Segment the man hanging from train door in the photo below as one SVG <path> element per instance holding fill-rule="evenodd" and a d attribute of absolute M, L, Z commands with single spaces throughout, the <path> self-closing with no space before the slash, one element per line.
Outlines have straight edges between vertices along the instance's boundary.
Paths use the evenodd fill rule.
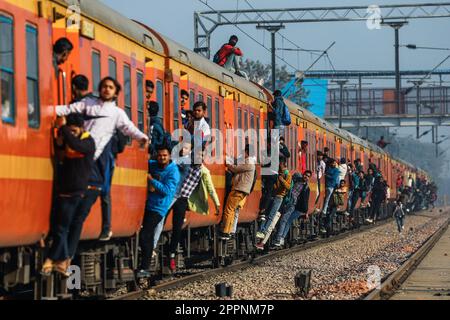
<path fill-rule="evenodd" d="M 86 98 L 79 102 L 66 106 L 56 106 L 56 114 L 61 117 L 71 113 L 80 113 L 85 115 L 89 120 L 85 122 L 85 127 L 92 135 L 96 144 L 96 149 L 94 160 L 96 161 L 89 184 L 89 189 L 84 200 L 84 214 L 77 217 L 77 227 L 73 234 L 69 249 L 74 256 L 82 230 L 82 226 L 90 211 L 99 196 L 111 188 L 112 160 L 112 154 L 113 136 L 116 130 L 120 131 L 125 135 L 140 141 L 141 144 L 148 144 L 148 137 L 137 128 L 129 119 L 124 110 L 118 107 L 116 102 L 121 90 L 120 84 L 114 79 L 110 77 L 106 77 L 100 82 L 99 86 L 100 98 Z M 103 241 L 107 241 L 112 237 L 112 230 L 102 230 L 101 237 Z"/>

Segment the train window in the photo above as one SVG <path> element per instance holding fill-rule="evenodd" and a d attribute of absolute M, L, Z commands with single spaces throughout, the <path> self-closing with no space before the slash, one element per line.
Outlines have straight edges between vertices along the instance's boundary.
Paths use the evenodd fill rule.
<path fill-rule="evenodd" d="M 108 60 L 108 62 L 109 76 L 115 78 L 113 79 L 117 79 L 117 67 L 116 60 L 115 58 L 110 56 Z"/>
<path fill-rule="evenodd" d="M 124 81 L 124 108 L 130 120 L 132 119 L 131 105 L 132 101 L 131 78 L 131 70 L 129 65 L 125 63 L 124 67 L 123 72 L 124 70 L 124 77 L 123 75 Z"/>
<path fill-rule="evenodd" d="M 255 141 L 256 139 L 254 132 L 255 128 L 255 121 L 254 114 L 252 113 L 250 113 L 250 123 L 251 133 L 250 140 L 250 144 L 255 145 L 256 145 L 257 142 Z"/>
<path fill-rule="evenodd" d="M 144 79 L 143 72 L 141 71 L 137 71 L 137 97 L 138 102 L 137 106 L 138 116 L 138 126 L 139 130 L 144 131 L 144 92 L 143 83 Z"/>
<path fill-rule="evenodd" d="M 246 111 L 244 111 L 244 130 L 247 131 L 248 131 L 248 112 Z"/>
<path fill-rule="evenodd" d="M 174 113 L 173 117 L 174 125 L 174 130 L 180 129 L 179 128 L 179 85 L 176 83 L 174 83 L 173 86 L 173 99 Z"/>
<path fill-rule="evenodd" d="M 0 106 L 3 122 L 13 124 L 15 123 L 15 98 L 14 93 L 15 89 L 14 82 L 14 53 L 13 30 L 13 20 L 7 16 L 0 15 L 0 89 Z"/>
<path fill-rule="evenodd" d="M 220 118 L 221 120 L 220 113 L 220 106 L 219 99 L 216 98 L 215 101 L 215 130 L 216 128 L 219 132 L 220 130 Z M 221 149 L 220 148 L 221 139 L 218 139 L 221 137 L 216 137 L 216 152 Z"/>
<path fill-rule="evenodd" d="M 242 113 L 241 109 L 238 109 L 237 116 L 237 128 L 240 129 L 242 128 Z"/>
<path fill-rule="evenodd" d="M 190 90 L 190 108 L 193 109 L 193 105 L 195 104 L 195 92 L 194 90 Z"/>
<path fill-rule="evenodd" d="M 196 102 L 200 101 L 204 102 L 204 96 L 202 92 L 199 92 L 198 97 L 198 101 Z"/>
<path fill-rule="evenodd" d="M 39 128 L 40 124 L 40 111 L 39 88 L 38 54 L 38 37 L 37 29 L 33 26 L 28 25 L 26 28 L 26 47 L 27 69 L 27 89 L 28 111 L 28 123 L 29 127 L 34 128 Z"/>
<path fill-rule="evenodd" d="M 207 96 L 207 116 L 209 120 L 209 125 L 212 126 L 214 122 L 213 121 L 212 103 L 212 98 L 209 96 Z"/>
<path fill-rule="evenodd" d="M 97 91 L 97 87 L 101 80 L 101 57 L 99 52 L 97 51 L 93 51 L 92 54 L 92 79 L 93 93 L 97 95 L 100 93 Z"/>
<path fill-rule="evenodd" d="M 260 135 L 259 137 L 260 131 L 260 119 L 258 115 L 256 118 L 256 136 L 257 142 L 256 140 L 256 145 L 258 149 L 256 150 L 255 150 L 257 154 L 257 161 L 259 164 L 260 158 L 260 154 L 259 143 Z"/>
<path fill-rule="evenodd" d="M 157 101 L 159 105 L 160 109 L 159 107 L 158 117 L 160 117 L 163 121 L 163 125 L 164 123 L 164 90 L 163 83 L 161 80 L 157 80 L 156 83 L 157 97 Z"/>

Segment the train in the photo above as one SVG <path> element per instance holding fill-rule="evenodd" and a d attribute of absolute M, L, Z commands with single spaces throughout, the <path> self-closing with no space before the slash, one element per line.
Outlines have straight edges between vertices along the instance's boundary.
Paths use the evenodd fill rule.
<path fill-rule="evenodd" d="M 0 284 L 0 295 L 28 286 L 32 286 L 35 299 L 48 299 L 65 296 L 62 281 L 56 278 L 44 279 L 39 274 L 46 247 L 45 240 L 49 232 L 54 174 L 52 140 L 52 129 L 55 118 L 55 106 L 68 103 L 71 97 L 70 79 L 79 73 L 89 77 L 92 92 L 101 78 L 111 75 L 123 85 L 123 91 L 118 100 L 136 126 L 144 132 L 148 131 L 147 116 L 144 95 L 145 80 L 151 80 L 155 85 L 155 99 L 161 107 L 160 116 L 167 131 L 172 132 L 182 126 L 179 98 L 181 89 L 190 93 L 190 104 L 200 100 L 206 102 L 211 128 L 223 131 L 227 129 L 266 129 L 268 125 L 268 108 L 274 97 L 267 89 L 232 73 L 188 49 L 142 23 L 131 20 L 97 0 L 0 0 L 0 107 L 2 118 L 0 122 Z M 112 185 L 112 230 L 115 238 L 105 244 L 96 241 L 101 230 L 100 204 L 96 203 L 85 224 L 77 257 L 81 268 L 82 289 L 101 294 L 123 285 L 133 285 L 139 251 L 138 242 L 147 192 L 147 175 L 148 151 L 135 142 L 130 142 L 118 157 Z M 287 166 L 292 171 L 299 171 L 299 141 L 309 141 L 306 166 L 314 172 L 316 164 L 316 151 L 328 147 L 333 158 L 362 159 L 365 170 L 371 162 L 376 164 L 391 187 L 391 197 L 396 198 L 395 181 L 399 173 L 405 177 L 427 177 L 427 173 L 402 160 L 393 157 L 378 147 L 320 118 L 287 100 L 293 123 L 285 129 L 286 143 L 292 155 Z M 234 244 L 223 246 L 217 239 L 217 229 L 222 217 L 214 214 L 202 215 L 192 212 L 187 213 L 184 227 L 187 233 L 184 246 L 187 251 L 179 257 L 191 257 L 191 252 L 212 252 L 216 267 L 230 259 L 229 248 L 240 249 L 249 239 L 252 226 L 256 224 L 262 187 L 260 166 L 257 167 L 258 176 L 254 191 L 239 215 L 240 229 L 246 240 L 234 239 Z M 53 45 L 60 37 L 67 37 L 75 46 L 67 62 L 55 70 L 52 51 Z M 222 204 L 226 193 L 225 165 L 214 164 L 209 166 L 213 181 Z M 172 220 L 169 215 L 161 243 L 167 240 Z M 311 182 L 311 199 L 315 199 L 317 182 L 314 178 Z M 253 145 L 260 146 L 259 135 Z"/>

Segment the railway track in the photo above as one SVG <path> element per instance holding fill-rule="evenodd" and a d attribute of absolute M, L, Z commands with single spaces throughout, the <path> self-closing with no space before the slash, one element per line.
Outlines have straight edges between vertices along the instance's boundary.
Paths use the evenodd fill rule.
<path fill-rule="evenodd" d="M 381 285 L 379 289 L 375 289 L 366 296 L 364 300 L 389 300 L 401 286 L 410 275 L 433 248 L 448 228 L 449 224 L 449 219 L 422 245 L 422 247 L 418 250 L 396 271 L 389 276 Z"/>
<path fill-rule="evenodd" d="M 156 293 L 172 289 L 197 281 L 206 279 L 223 273 L 246 269 L 252 266 L 256 266 L 263 263 L 268 260 L 306 250 L 313 248 L 317 248 L 324 245 L 350 237 L 353 235 L 393 222 L 393 218 L 391 218 L 369 225 L 364 225 L 357 229 L 349 230 L 329 238 L 325 238 L 314 241 L 296 245 L 290 248 L 273 251 L 253 258 L 248 260 L 238 262 L 225 267 L 203 271 L 198 273 L 175 279 L 165 281 L 146 290 L 138 290 L 110 298 L 109 300 L 138 300 L 146 295 L 149 291 Z"/>

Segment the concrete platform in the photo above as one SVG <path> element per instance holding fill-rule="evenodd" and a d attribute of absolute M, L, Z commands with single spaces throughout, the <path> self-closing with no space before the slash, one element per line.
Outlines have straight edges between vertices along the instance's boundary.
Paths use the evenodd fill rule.
<path fill-rule="evenodd" d="M 449 227 L 436 244 L 413 272 L 403 284 L 401 289 L 398 290 L 391 298 L 391 300 L 450 300 L 450 229 Z"/>

